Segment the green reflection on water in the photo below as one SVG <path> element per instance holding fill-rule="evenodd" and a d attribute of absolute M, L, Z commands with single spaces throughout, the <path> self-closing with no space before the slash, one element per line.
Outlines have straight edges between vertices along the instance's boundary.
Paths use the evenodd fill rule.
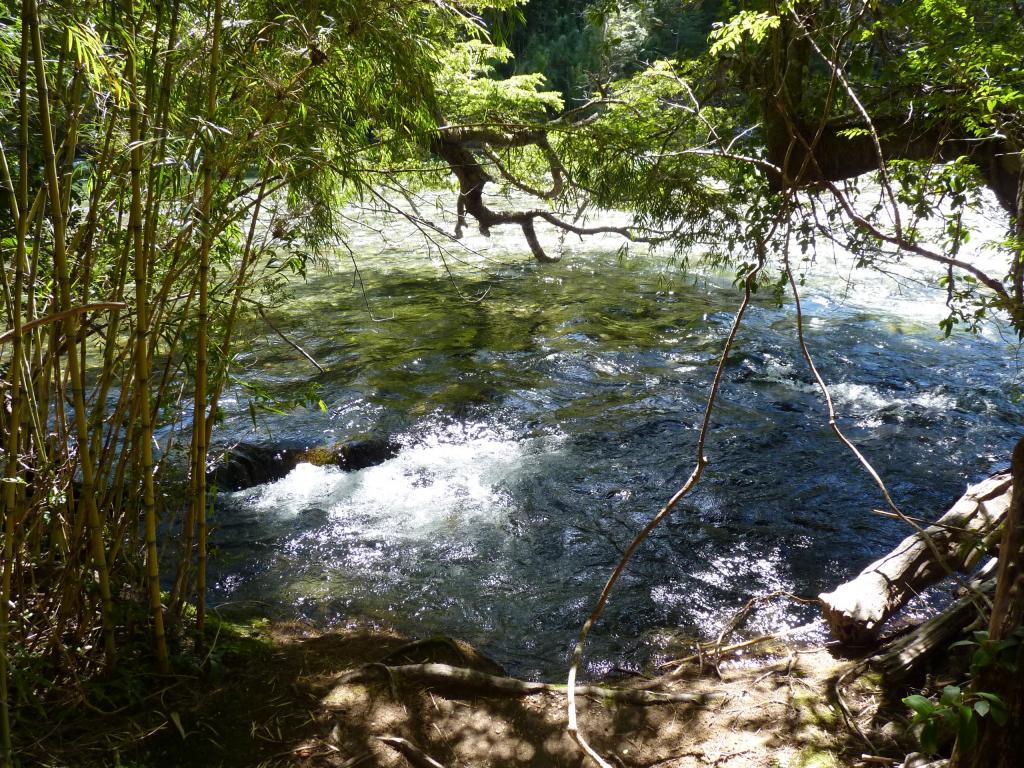
<path fill-rule="evenodd" d="M 592 375 L 581 374 L 580 391 L 566 392 L 557 405 L 565 418 L 577 415 L 568 401 L 589 385 L 627 384 L 644 373 L 643 353 L 698 347 L 718 337 L 714 315 L 733 310 L 734 292 L 708 289 L 659 256 L 634 257 L 625 262 L 611 253 L 576 255 L 571 263 L 506 267 L 484 277 L 477 273 L 455 277 L 457 288 L 443 268 L 425 258 L 391 261 L 381 257 L 360 266 L 365 297 L 353 283 L 350 273 L 340 271 L 316 274 L 291 288 L 291 299 L 272 313 L 273 322 L 329 369 L 317 379 L 326 390 L 343 389 L 360 394 L 366 401 L 413 415 L 498 401 L 507 393 L 548 391 L 553 368 L 568 369 L 584 354 L 599 358 Z M 257 339 L 245 362 L 252 374 L 286 388 L 315 374 L 285 343 L 256 324 L 245 335 Z M 606 407 L 628 399 L 628 392 L 604 392 L 600 398 Z M 614 359 L 619 352 L 641 353 L 629 362 Z M 485 295 L 479 302 L 465 297 Z"/>

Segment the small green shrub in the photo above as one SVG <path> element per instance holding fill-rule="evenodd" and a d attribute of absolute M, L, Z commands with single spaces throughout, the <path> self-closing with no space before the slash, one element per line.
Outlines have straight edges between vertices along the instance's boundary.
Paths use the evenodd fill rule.
<path fill-rule="evenodd" d="M 972 750 L 977 741 L 979 718 L 989 717 L 1000 726 L 1007 724 L 1008 714 L 1005 702 L 993 692 L 966 690 L 960 686 L 950 685 L 944 688 L 937 702 L 922 695 L 908 696 L 902 700 L 913 712 L 912 724 L 921 726 L 919 737 L 922 750 L 930 754 L 937 752 L 941 741 L 955 736 L 963 750 Z M 1017 671 L 1012 661 L 1015 650 L 1021 641 L 1016 637 L 1000 641 L 990 641 L 986 631 L 973 632 L 973 639 L 956 642 L 950 648 L 973 647 L 970 671 L 971 678 L 976 681 L 980 673 L 994 665 L 1014 675 Z"/>

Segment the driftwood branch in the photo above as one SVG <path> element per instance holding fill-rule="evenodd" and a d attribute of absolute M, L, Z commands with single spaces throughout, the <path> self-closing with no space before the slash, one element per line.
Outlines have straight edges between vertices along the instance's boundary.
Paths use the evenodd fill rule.
<path fill-rule="evenodd" d="M 401 754 L 414 768 L 445 768 L 445 766 L 432 758 L 416 745 L 406 739 L 395 736 L 378 736 L 377 739 L 383 743 L 391 747 Z"/>
<path fill-rule="evenodd" d="M 672 666 L 676 668 L 664 674 L 668 680 L 679 676 L 686 665 L 704 660 L 706 656 L 713 653 L 718 660 L 726 654 L 771 642 L 780 641 L 809 629 L 814 624 L 808 624 L 782 630 L 777 632 L 760 635 L 737 643 L 723 646 L 716 642 L 700 643 L 694 644 L 697 652 L 687 656 L 664 661 L 655 665 L 660 669 Z"/>
<path fill-rule="evenodd" d="M 290 339 L 271 322 L 261 305 L 257 304 L 256 306 L 259 314 L 268 327 L 287 344 L 298 352 L 322 373 L 326 373 L 326 369 L 304 349 L 298 344 Z"/>
<path fill-rule="evenodd" d="M 824 615 L 837 639 L 851 643 L 869 642 L 876 639 L 884 623 L 912 597 L 947 574 L 946 568 L 937 560 L 928 544 L 928 538 L 939 549 L 946 566 L 958 570 L 971 570 L 995 543 L 998 528 L 1009 507 L 1011 482 L 1009 473 L 1000 473 L 973 486 L 938 521 L 904 539 L 894 550 L 868 566 L 855 578 L 820 596 Z"/>

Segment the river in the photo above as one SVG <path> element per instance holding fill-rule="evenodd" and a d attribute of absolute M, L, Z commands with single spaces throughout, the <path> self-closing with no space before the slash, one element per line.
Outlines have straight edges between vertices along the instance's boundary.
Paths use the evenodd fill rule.
<path fill-rule="evenodd" d="M 624 253 L 613 238 L 565 241 L 560 264 L 534 264 L 516 229 L 468 237 L 468 249 L 442 252 L 405 225 L 376 218 L 377 231 L 354 229 L 349 239 L 360 268 L 357 279 L 344 252 L 333 267 L 291 284 L 288 301 L 270 318 L 327 369 L 321 374 L 263 325 L 251 328 L 252 346 L 236 359 L 236 372 L 280 395 L 296 394 L 314 380 L 324 405 L 259 415 L 255 429 L 244 390 L 230 390 L 216 443 L 262 440 L 319 445 L 384 434 L 402 445 L 396 458 L 352 473 L 303 464 L 281 481 L 217 497 L 211 603 L 256 604 L 262 612 L 328 627 L 371 622 L 418 636 L 444 633 L 467 639 L 521 676 L 561 677 L 571 644 L 622 548 L 689 475 L 707 388 L 740 296 L 723 276 L 686 271 L 672 256 L 635 247 Z M 748 597 L 780 591 L 811 595 L 832 587 L 907 534 L 901 523 L 871 513 L 883 503 L 874 485 L 830 433 L 821 398 L 798 352 L 793 307 L 759 294 L 739 333 L 708 436 L 709 467 L 696 490 L 635 555 L 588 647 L 588 673 L 599 674 L 656 660 L 678 635 L 710 636 Z M 906 513 L 934 517 L 971 482 L 1004 466 L 1021 424 L 1017 351 L 998 326 L 941 339 L 944 296 L 914 279 L 897 280 L 853 271 L 849 260 L 828 252 L 809 270 L 805 301 L 808 341 L 837 402 L 841 424 L 877 467 Z M 813 622 L 814 609 L 776 600 L 755 615 L 750 630 L 771 630 Z"/>

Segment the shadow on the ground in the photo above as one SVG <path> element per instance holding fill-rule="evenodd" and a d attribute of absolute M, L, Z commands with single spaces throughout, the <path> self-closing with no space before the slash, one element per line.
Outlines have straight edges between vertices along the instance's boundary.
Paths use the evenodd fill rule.
<path fill-rule="evenodd" d="M 205 680 L 192 679 L 150 699 L 143 712 L 92 717 L 92 728 L 112 734 L 102 758 L 93 742 L 90 759 L 77 761 L 58 748 L 46 765 L 122 765 L 126 768 L 202 767 L 351 768 L 357 766 L 402 767 L 427 765 L 399 741 L 385 742 L 379 736 L 403 740 L 443 766 L 556 768 L 585 766 L 578 748 L 565 733 L 565 696 L 553 692 L 522 698 L 477 697 L 469 692 L 426 688 L 382 673 L 371 683 L 339 683 L 340 673 L 386 659 L 391 663 L 430 661 L 471 665 L 493 674 L 490 662 L 450 643 L 432 643 L 400 659 L 387 657 L 408 642 L 400 636 L 381 630 L 318 634 L 292 627 L 275 629 L 273 641 L 214 651 L 217 662 Z M 591 744 L 617 768 L 694 768 L 711 765 L 720 768 L 839 768 L 868 749 L 846 725 L 827 688 L 841 664 L 821 649 L 725 670 L 722 678 L 694 674 L 673 684 L 676 690 L 700 693 L 719 692 L 726 698 L 703 706 L 684 704 L 642 707 L 581 698 L 579 721 Z M 853 695 L 850 703 L 855 712 L 865 708 L 869 697 Z M 903 754 L 892 743 L 889 754 Z"/>

